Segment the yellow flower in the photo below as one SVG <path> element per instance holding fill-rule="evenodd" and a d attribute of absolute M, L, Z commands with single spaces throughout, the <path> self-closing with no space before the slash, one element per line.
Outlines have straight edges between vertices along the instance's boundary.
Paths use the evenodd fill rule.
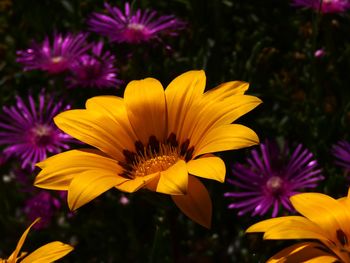
<path fill-rule="evenodd" d="M 230 123 L 262 103 L 258 98 L 243 94 L 249 88 L 247 83 L 235 81 L 222 84 L 216 88 L 204 93 L 206 79 L 204 71 L 189 71 L 174 79 L 165 90 L 157 79 L 150 78 L 129 82 L 124 93 L 124 99 L 114 96 L 100 96 L 89 99 L 86 103 L 86 109 L 70 110 L 62 113 L 54 118 L 56 125 L 65 132 L 98 149 L 85 149 L 73 150 L 58 154 L 38 164 L 42 170 L 36 178 L 35 185 L 42 188 L 58 190 L 68 190 L 68 204 L 71 209 L 76 209 L 113 187 L 125 192 L 134 192 L 142 188 L 170 195 L 177 206 L 193 220 L 207 227 L 210 227 L 212 204 L 207 190 L 195 176 L 211 179 L 223 182 L 225 177 L 225 163 L 219 158 L 210 154 L 214 152 L 241 148 L 253 145 L 258 143 L 258 137 L 252 130 L 242 125 Z"/>
<path fill-rule="evenodd" d="M 0 263 L 14 263 L 18 262 L 25 263 L 49 263 L 61 258 L 73 250 L 73 247 L 67 244 L 57 241 L 52 242 L 45 245 L 37 249 L 33 252 L 28 255 L 27 256 L 27 252 L 23 252 L 19 254 L 25 240 L 32 226 L 41 219 L 38 218 L 28 227 L 22 235 L 17 245 L 15 250 L 8 259 L 0 259 Z"/>
<path fill-rule="evenodd" d="M 305 193 L 292 196 L 290 199 L 294 207 L 302 216 L 287 216 L 265 220 L 254 225 L 248 228 L 246 232 L 264 232 L 264 239 L 299 239 L 318 240 L 319 242 L 315 241 L 305 242 L 294 245 L 287 248 L 278 253 L 268 260 L 268 262 L 346 262 L 350 262 L 350 188 L 348 195 L 349 196 L 336 200 L 326 195 L 318 193 Z"/>

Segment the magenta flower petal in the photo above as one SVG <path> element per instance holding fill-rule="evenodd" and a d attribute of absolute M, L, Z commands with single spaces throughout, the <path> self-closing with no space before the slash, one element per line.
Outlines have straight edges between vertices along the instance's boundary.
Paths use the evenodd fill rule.
<path fill-rule="evenodd" d="M 126 1 L 124 12 L 117 7 L 110 6 L 107 2 L 105 6 L 109 14 L 97 13 L 93 13 L 87 23 L 90 27 L 90 30 L 104 36 L 108 37 L 110 41 L 120 43 L 124 42 L 131 43 L 136 43 L 145 42 L 158 37 L 161 34 L 175 36 L 179 30 L 184 29 L 185 23 L 172 15 L 158 16 L 156 11 L 147 10 L 143 11 L 139 9 L 135 11 L 131 9 L 130 4 Z"/>
<path fill-rule="evenodd" d="M 290 153 L 285 143 L 283 150 L 281 150 L 275 141 L 268 141 L 260 144 L 260 154 L 256 149 L 252 150 L 251 155 L 247 160 L 247 164 L 238 163 L 233 165 L 232 172 L 232 179 L 228 179 L 227 182 L 235 187 L 234 191 L 225 193 L 224 196 L 233 200 L 228 206 L 228 208 L 238 209 L 238 215 L 242 215 L 251 211 L 252 216 L 258 215 L 261 216 L 271 210 L 273 217 L 277 216 L 280 206 L 291 212 L 292 208 L 289 198 L 300 190 L 316 187 L 318 182 L 324 178 L 312 153 L 300 144 Z"/>
<path fill-rule="evenodd" d="M 350 171 L 350 143 L 344 140 L 338 142 L 332 146 L 332 150 L 331 150 L 333 155 L 336 159 L 335 163 L 340 166 L 344 168 L 346 171 Z"/>
<path fill-rule="evenodd" d="M 78 86 L 85 87 L 96 87 L 98 88 L 113 87 L 123 82 L 117 79 L 117 70 L 115 66 L 115 57 L 108 51 L 103 52 L 103 42 L 98 42 L 92 46 L 91 50 L 91 54 L 85 54 L 79 57 L 76 61 L 72 63 L 70 68 L 71 74 L 67 79 L 70 87 L 74 87 Z"/>
<path fill-rule="evenodd" d="M 54 34 L 52 43 L 47 36 L 42 43 L 33 43 L 29 49 L 17 51 L 17 57 L 16 61 L 23 64 L 25 70 L 40 70 L 49 72 L 51 74 L 55 74 L 60 73 L 67 70 L 76 59 L 84 53 L 85 53 L 89 46 L 86 42 L 87 34 L 81 33 L 76 35 L 70 34 L 63 35 L 61 34 Z"/>
<path fill-rule="evenodd" d="M 63 106 L 61 101 L 55 103 L 51 98 L 45 101 L 45 95 L 41 92 L 37 104 L 31 95 L 28 96 L 28 101 L 26 104 L 23 99 L 18 96 L 16 98 L 16 105 L 8 107 L 4 106 L 2 115 L 0 115 L 0 145 L 6 146 L 3 152 L 6 157 L 16 157 L 22 161 L 21 168 L 29 167 L 34 170 L 34 164 L 47 158 L 47 153 L 57 153 L 64 149 L 69 149 L 68 143 L 74 141 L 70 136 L 60 131 L 53 123 L 53 117 L 60 112 L 69 108 L 69 106 Z"/>
<path fill-rule="evenodd" d="M 293 0 L 293 5 L 296 6 L 309 8 L 313 9 L 322 13 L 342 13 L 346 11 L 350 8 L 350 1 L 348 0 L 322 0 L 322 4 L 320 0 Z"/>

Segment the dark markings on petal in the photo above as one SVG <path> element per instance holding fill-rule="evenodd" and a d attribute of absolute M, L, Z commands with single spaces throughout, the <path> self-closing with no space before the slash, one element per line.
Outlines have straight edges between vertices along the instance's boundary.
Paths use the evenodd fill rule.
<path fill-rule="evenodd" d="M 137 141 L 134 143 L 135 147 L 137 153 L 142 155 L 144 152 L 144 146 L 141 141 Z"/>
<path fill-rule="evenodd" d="M 175 148 L 178 147 L 178 142 L 177 142 L 175 133 L 171 133 L 168 138 L 167 140 L 167 144 Z"/>
<path fill-rule="evenodd" d="M 340 229 L 339 228 L 336 232 L 336 235 L 339 242 L 344 246 L 348 244 L 348 239 L 345 233 Z"/>
<path fill-rule="evenodd" d="M 187 151 L 185 155 L 185 161 L 187 162 L 191 160 L 193 156 L 194 148 L 194 146 L 190 147 Z"/>
<path fill-rule="evenodd" d="M 148 146 L 152 153 L 158 153 L 159 151 L 159 142 L 155 136 L 153 135 L 149 137 L 149 141 Z"/>
<path fill-rule="evenodd" d="M 180 150 L 180 154 L 181 156 L 185 156 L 186 153 L 190 142 L 188 138 L 186 141 L 181 144 Z"/>
<path fill-rule="evenodd" d="M 132 166 L 126 163 L 122 162 L 119 161 L 118 163 L 122 168 L 123 166 L 124 170 L 128 171 L 132 171 Z"/>
<path fill-rule="evenodd" d="M 137 157 L 137 154 L 128 150 L 123 150 L 123 152 L 125 159 L 127 163 L 128 164 L 132 164 L 136 161 Z"/>

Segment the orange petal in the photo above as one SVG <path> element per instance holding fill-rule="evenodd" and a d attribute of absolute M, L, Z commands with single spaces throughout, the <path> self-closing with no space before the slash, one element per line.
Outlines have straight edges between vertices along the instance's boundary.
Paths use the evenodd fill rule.
<path fill-rule="evenodd" d="M 189 176 L 187 195 L 173 195 L 172 198 L 175 203 L 181 211 L 191 219 L 197 223 L 207 228 L 210 228 L 211 224 L 212 210 L 212 206 L 211 199 L 207 190 L 203 184 L 197 179 L 193 176 Z"/>
<path fill-rule="evenodd" d="M 187 168 L 189 173 L 196 176 L 208 179 L 211 179 L 216 180 L 220 182 L 224 182 L 225 178 L 226 170 L 225 164 L 221 158 L 217 157 L 205 157 L 194 160 L 190 160 L 187 164 Z"/>
<path fill-rule="evenodd" d="M 191 128 L 191 123 L 185 121 L 190 110 L 194 103 L 198 102 L 202 98 L 205 87 L 206 81 L 205 73 L 201 70 L 202 71 L 189 71 L 179 76 L 172 81 L 168 86 L 165 91 L 167 105 L 168 119 L 168 134 L 175 133 L 179 142 L 182 142 L 189 138 L 189 131 Z"/>
<path fill-rule="evenodd" d="M 14 251 L 10 256 L 7 261 L 9 262 L 14 261 L 12 262 L 16 262 L 16 260 L 21 249 L 28 234 L 32 226 L 36 224 L 40 219 L 41 218 L 37 218 L 24 232 L 21 237 L 17 244 L 17 245 Z"/>
<path fill-rule="evenodd" d="M 56 190 L 68 190 L 70 183 L 74 176 L 83 172 L 90 170 L 101 170 L 101 172 L 106 171 L 110 171 L 115 173 L 121 169 L 116 161 L 105 156 L 104 156 L 102 152 L 98 150 L 88 149 L 82 149 L 80 150 L 73 150 L 54 155 L 55 156 L 50 157 L 44 161 L 37 164 L 42 170 L 36 177 L 34 185 L 41 188 Z"/>
<path fill-rule="evenodd" d="M 148 189 L 147 185 L 151 184 L 159 178 L 160 172 L 156 173 L 141 177 L 135 177 L 137 178 L 127 180 L 116 186 L 116 187 L 118 190 L 130 193 L 134 192 L 138 190 L 143 187 L 147 187 Z"/>
<path fill-rule="evenodd" d="M 204 94 L 204 98 L 209 101 L 222 101 L 232 96 L 239 95 L 243 95 L 245 92 L 249 87 L 249 83 L 241 81 L 232 81 L 224 83 L 223 83 L 212 89 L 211 89 L 205 93 Z"/>
<path fill-rule="evenodd" d="M 58 241 L 54 241 L 54 242 L 49 243 L 37 249 L 22 260 L 21 263 L 46 263 L 53 262 L 63 257 L 72 251 L 74 248 L 71 246 Z"/>
<path fill-rule="evenodd" d="M 58 114 L 54 119 L 55 124 L 62 130 L 73 137 L 79 140 L 97 148 L 117 160 L 123 160 L 124 157 L 123 152 L 124 149 L 133 149 L 133 142 L 126 130 L 122 127 L 118 123 L 103 112 L 88 110 L 70 110 Z"/>
<path fill-rule="evenodd" d="M 127 86 L 124 93 L 124 98 L 127 110 L 128 117 L 135 133 L 144 145 L 148 145 L 147 144 L 151 135 L 155 136 L 160 141 L 164 141 L 166 134 L 166 110 L 164 90 L 161 84 L 158 80 L 151 78 L 146 78 L 146 79 L 135 81 L 131 81 Z"/>
<path fill-rule="evenodd" d="M 305 262 L 310 263 L 312 262 L 317 263 L 315 262 L 329 263 L 337 261 L 339 259 L 334 256 L 324 251 L 325 249 L 323 246 L 317 243 L 309 242 L 303 242 L 305 243 L 300 243 L 286 248 L 276 254 L 267 261 L 269 263 L 284 263 Z"/>
<path fill-rule="evenodd" d="M 108 190 L 113 187 L 127 180 L 127 179 L 122 177 L 118 175 L 118 171 L 112 172 L 113 171 L 90 170 L 85 172 L 75 175 L 70 184 L 68 191 L 68 204 L 70 209 L 74 210 L 78 208 L 87 203 Z"/>
<path fill-rule="evenodd" d="M 161 173 L 157 186 L 156 191 L 161 193 L 173 195 L 181 195 L 186 194 L 188 186 L 188 174 L 187 167 L 185 161 L 181 160 L 178 161 L 178 162 L 165 171 L 161 172 Z"/>
<path fill-rule="evenodd" d="M 231 124 L 229 125 L 223 125 L 209 131 L 198 146 L 195 149 L 194 157 L 206 153 L 211 153 L 215 152 L 238 149 L 251 146 L 260 142 L 255 132 L 247 127 L 237 124 Z"/>

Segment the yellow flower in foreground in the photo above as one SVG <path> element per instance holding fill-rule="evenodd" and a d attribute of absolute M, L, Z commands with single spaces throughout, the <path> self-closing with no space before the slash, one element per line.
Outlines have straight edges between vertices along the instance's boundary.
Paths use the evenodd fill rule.
<path fill-rule="evenodd" d="M 73 247 L 67 244 L 57 241 L 52 242 L 45 245 L 37 249 L 33 252 L 28 255 L 27 256 L 27 252 L 23 252 L 19 254 L 25 240 L 32 226 L 41 219 L 38 218 L 28 227 L 22 235 L 17 245 L 15 250 L 8 259 L 0 259 L 0 263 L 14 263 L 18 262 L 25 263 L 49 263 L 59 259 L 63 257 L 73 250 Z"/>
<path fill-rule="evenodd" d="M 134 192 L 141 188 L 170 195 L 175 203 L 187 216 L 206 227 L 210 226 L 212 209 L 211 200 L 205 187 L 195 176 L 223 182 L 226 174 L 224 161 L 210 153 L 247 147 L 258 143 L 258 137 L 252 130 L 242 125 L 231 123 L 261 103 L 258 98 L 243 94 L 249 88 L 247 83 L 235 81 L 222 84 L 216 88 L 204 93 L 206 79 L 204 71 L 189 71 L 174 79 L 165 90 L 157 79 L 150 78 L 129 82 L 124 93 L 124 99 L 114 96 L 100 96 L 89 99 L 86 103 L 86 109 L 70 110 L 60 114 L 54 118 L 56 125 L 66 133 L 96 148 L 73 150 L 58 154 L 37 164 L 42 170 L 36 178 L 35 185 L 42 188 L 58 190 L 68 190 L 68 204 L 71 209 L 76 209 L 113 187 L 125 192 Z"/>
<path fill-rule="evenodd" d="M 294 195 L 290 199 L 294 207 L 302 216 L 287 216 L 265 220 L 252 226 L 247 229 L 247 233 L 256 232 L 264 232 L 264 239 L 299 239 L 318 240 L 319 242 L 315 241 L 305 242 L 294 245 L 287 248 L 278 253 L 268 260 L 268 262 L 341 262 L 350 263 L 350 188 L 348 195 L 349 196 L 336 200 L 326 195 L 318 193 L 306 193 Z"/>

